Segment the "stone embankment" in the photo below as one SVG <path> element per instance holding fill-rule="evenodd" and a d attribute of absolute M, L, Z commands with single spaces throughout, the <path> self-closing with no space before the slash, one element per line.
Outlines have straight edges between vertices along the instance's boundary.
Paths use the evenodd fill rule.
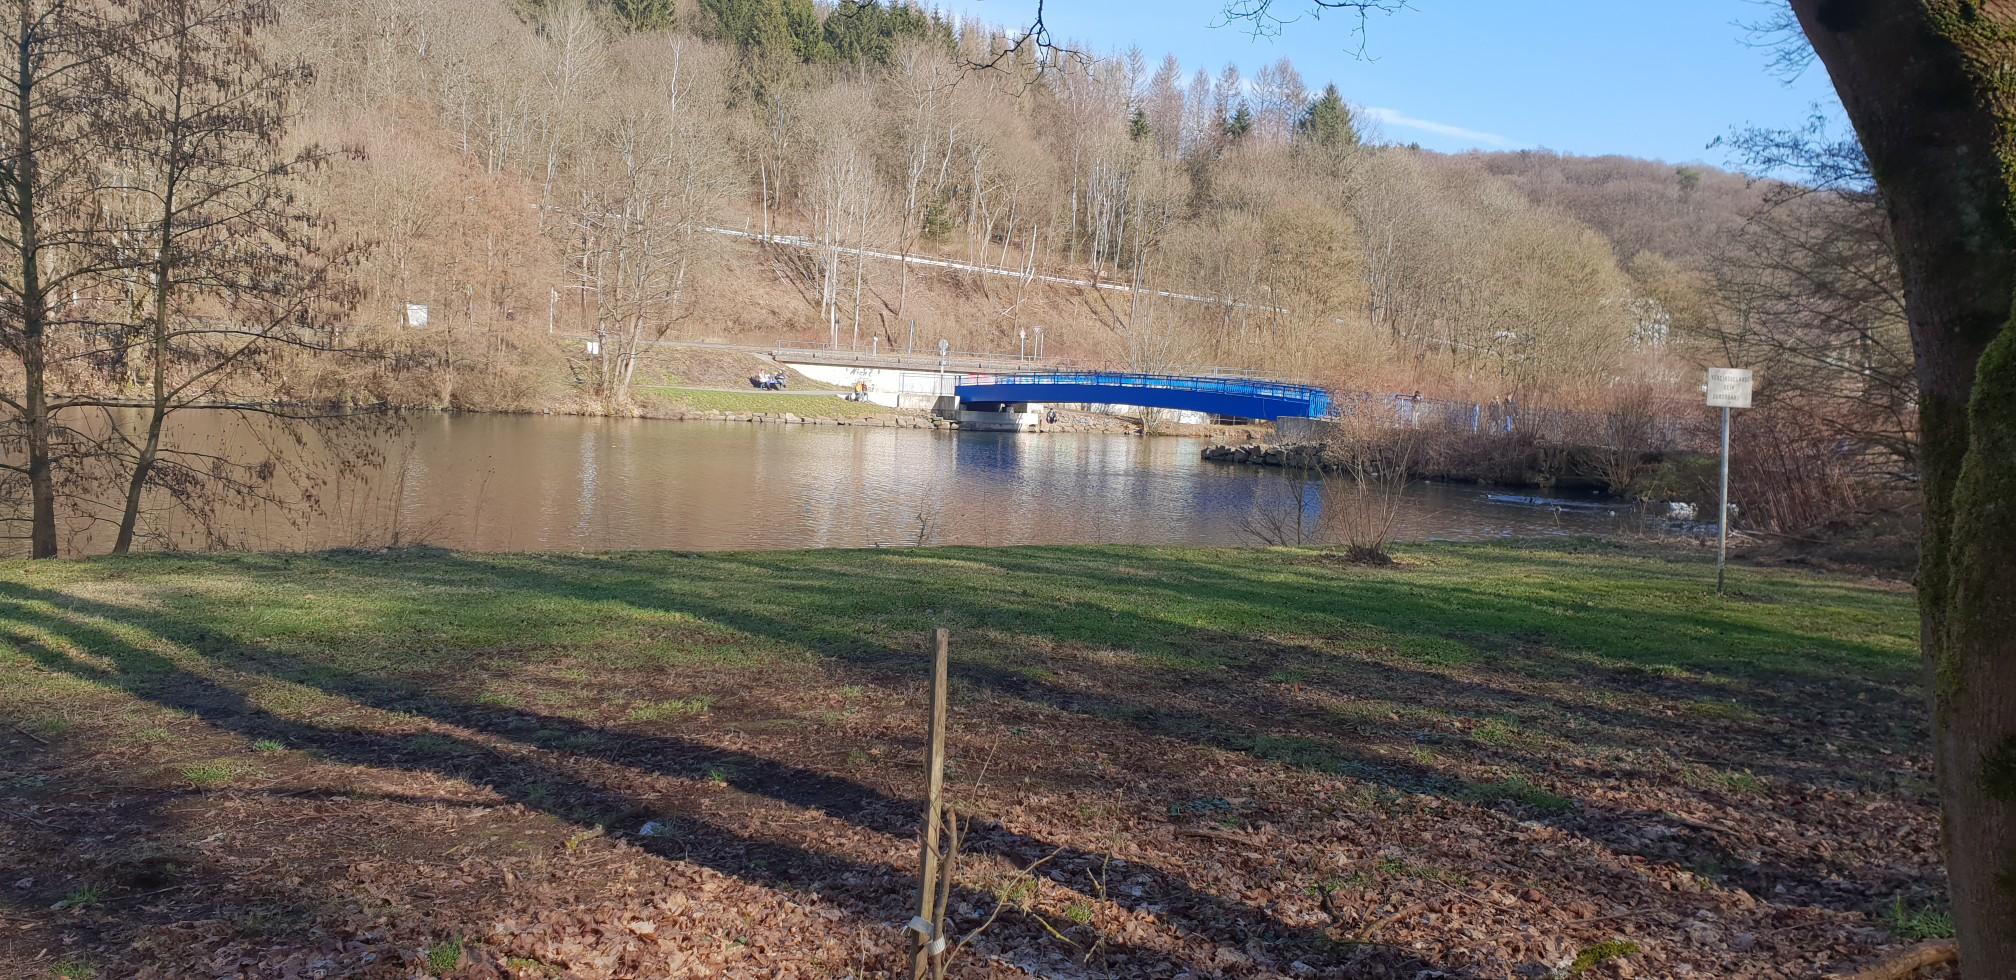
<path fill-rule="evenodd" d="M 1300 469 L 1321 469 L 1335 472 L 1338 468 L 1337 461 L 1324 458 L 1327 446 L 1321 443 L 1277 444 L 1249 443 L 1241 445 L 1213 444 L 1202 450 L 1202 458 L 1210 461 Z"/>

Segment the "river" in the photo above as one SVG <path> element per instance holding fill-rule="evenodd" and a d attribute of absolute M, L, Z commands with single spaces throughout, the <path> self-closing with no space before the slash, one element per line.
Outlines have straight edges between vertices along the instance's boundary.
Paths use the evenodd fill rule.
<path fill-rule="evenodd" d="M 882 546 L 1112 543 L 1226 545 L 1258 543 L 1248 515 L 1303 506 L 1312 525 L 1322 496 L 1309 481 L 1277 471 L 1204 461 L 1198 439 L 1100 434 L 1007 434 L 866 427 L 658 421 L 542 416 L 414 415 L 381 466 L 346 474 L 326 473 L 315 486 L 318 508 L 237 505 L 218 509 L 205 528 L 169 506 L 150 506 L 151 547 L 301 549 L 421 544 L 468 550 L 769 549 Z M 1409 490 L 1395 522 L 1395 539 L 1460 539 L 1618 532 L 1660 528 L 1629 508 L 1587 501 L 1568 508 L 1503 502 L 1485 488 L 1425 483 Z M 193 413 L 178 422 L 178 438 L 243 452 L 243 440 L 210 428 L 233 425 Z M 101 552 L 110 535 L 87 529 L 71 535 L 66 553 Z"/>

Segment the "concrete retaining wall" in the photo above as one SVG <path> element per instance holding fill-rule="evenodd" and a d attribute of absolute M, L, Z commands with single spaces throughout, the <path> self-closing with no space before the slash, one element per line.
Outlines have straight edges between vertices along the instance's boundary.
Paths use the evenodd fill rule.
<path fill-rule="evenodd" d="M 805 376 L 819 382 L 850 388 L 858 382 L 866 382 L 868 401 L 893 408 L 936 409 L 941 407 L 939 398 L 950 398 L 957 375 L 949 372 L 941 376 L 936 371 L 813 363 L 779 359 L 780 363 Z"/>

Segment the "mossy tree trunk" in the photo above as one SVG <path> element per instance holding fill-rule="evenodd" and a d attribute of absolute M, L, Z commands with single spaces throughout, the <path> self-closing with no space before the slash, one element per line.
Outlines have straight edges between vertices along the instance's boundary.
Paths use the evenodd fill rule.
<path fill-rule="evenodd" d="M 1926 528 L 1919 578 L 1922 642 L 1933 700 L 1935 746 L 1950 882 L 1965 977 L 2016 977 L 2016 325 L 2011 325 L 2012 289 L 2016 289 L 2016 4 L 1973 0 L 1793 0 L 1793 10 L 1835 85 L 1868 156 L 1898 243 L 1919 387 Z"/>

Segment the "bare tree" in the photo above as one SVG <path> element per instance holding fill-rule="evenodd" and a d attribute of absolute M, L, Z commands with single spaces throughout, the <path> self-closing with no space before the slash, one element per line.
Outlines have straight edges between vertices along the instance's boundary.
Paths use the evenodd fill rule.
<path fill-rule="evenodd" d="M 599 396 L 621 398 L 633 382 L 637 361 L 649 344 L 663 338 L 673 324 L 689 314 L 694 274 L 721 249 L 718 237 L 706 231 L 720 211 L 733 178 L 716 132 L 720 120 L 708 86 L 718 83 L 719 74 L 695 58 L 688 41 L 639 38 L 624 53 L 623 71 L 653 79 L 658 88 L 649 102 L 622 100 L 605 107 L 576 171 L 570 237 L 578 252 L 582 287 L 596 295 L 596 331 L 601 340 L 592 383 Z"/>
<path fill-rule="evenodd" d="M 267 0 L 148 0 L 137 8 L 139 20 L 162 35 L 159 40 L 125 49 L 121 65 L 137 80 L 119 111 L 108 157 L 119 178 L 108 208 L 130 228 L 130 288 L 144 298 L 133 324 L 111 353 L 138 361 L 145 376 L 142 433 L 132 436 L 113 420 L 105 444 L 129 469 L 111 551 L 122 554 L 132 547 L 145 491 L 158 486 L 185 503 L 209 489 L 257 485 L 255 480 L 229 481 L 226 459 L 164 446 L 164 430 L 174 413 L 220 403 L 287 400 L 283 348 L 322 349 L 331 342 L 330 315 L 349 312 L 331 280 L 346 252 L 326 246 L 317 216 L 296 197 L 301 178 L 323 160 L 319 149 L 282 150 L 291 96 L 306 74 L 299 63 L 267 60 L 254 39 L 274 18 Z M 258 469 L 257 459 L 237 467 Z"/>
<path fill-rule="evenodd" d="M 1881 472 L 1915 476 L 1918 406 L 1904 293 L 1894 240 L 1864 154 L 1855 140 L 1830 137 L 1820 121 L 1796 130 L 1743 130 L 1733 142 L 1754 169 L 1797 175 L 1795 180 L 1771 183 L 1760 204 L 1713 267 L 1718 316 L 1697 327 L 1729 363 L 1753 366 L 1767 382 L 1758 393 L 1764 402 L 1807 415 L 1819 451 L 1871 460 Z"/>
<path fill-rule="evenodd" d="M 0 338 L 20 373 L 0 396 L 9 416 L 4 437 L 11 460 L 0 467 L 26 480 L 30 507 L 28 536 L 31 557 L 43 558 L 57 555 L 58 462 L 84 438 L 58 418 L 70 402 L 51 387 L 65 379 L 65 362 L 80 359 L 97 330 L 122 301 L 106 283 L 109 275 L 132 260 L 116 247 L 120 230 L 97 202 L 112 107 L 123 103 L 131 78 L 117 69 L 117 56 L 136 41 L 140 25 L 117 18 L 126 12 L 110 5 L 62 0 L 10 0 L 0 30 L 7 54 L 0 75 L 6 102 L 0 123 L 0 211 L 7 227 L 0 234 Z"/>

